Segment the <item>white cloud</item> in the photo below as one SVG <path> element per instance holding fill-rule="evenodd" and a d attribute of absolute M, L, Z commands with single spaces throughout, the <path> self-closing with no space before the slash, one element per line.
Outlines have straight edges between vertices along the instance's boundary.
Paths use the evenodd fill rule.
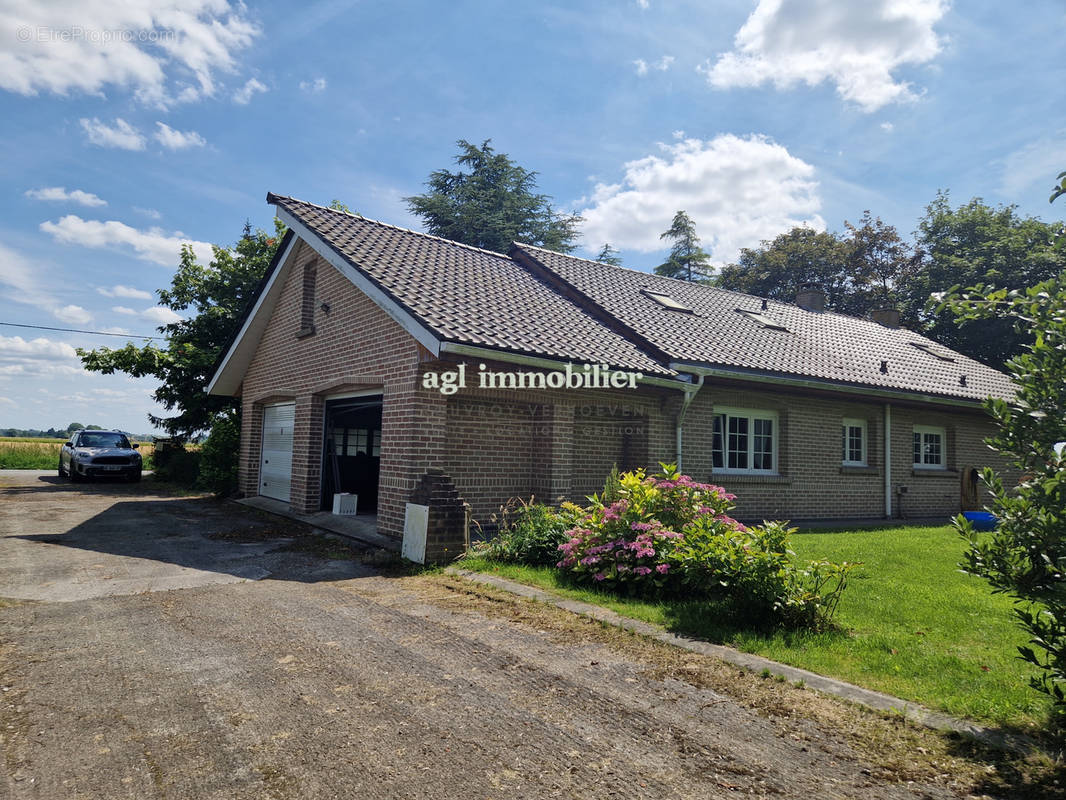
<path fill-rule="evenodd" d="M 826 80 L 835 83 L 838 95 L 869 113 L 890 103 L 915 99 L 908 83 L 896 81 L 892 73 L 901 66 L 929 63 L 940 51 L 942 43 L 933 28 L 949 8 L 946 0 L 871 0 L 859 4 L 850 0 L 761 0 L 734 38 L 734 50 L 699 68 L 715 88 L 752 87 L 770 82 L 778 89 L 789 89 L 802 81 L 812 87 Z"/>
<path fill-rule="evenodd" d="M 97 292 L 104 296 L 113 298 L 117 297 L 124 298 L 150 300 L 154 296 L 149 292 L 122 285 L 116 285 L 110 288 L 102 287 L 97 287 Z"/>
<path fill-rule="evenodd" d="M 95 117 L 92 119 L 82 118 L 79 123 L 86 133 L 90 143 L 103 147 L 116 148 L 130 150 L 144 150 L 146 143 L 146 139 L 138 130 L 120 118 L 116 118 L 114 126 L 110 126 Z"/>
<path fill-rule="evenodd" d="M 894 129 L 894 124 L 888 121 L 880 123 L 880 129 L 887 133 L 891 133 Z"/>
<path fill-rule="evenodd" d="M 146 320 L 160 324 L 167 324 L 181 321 L 183 318 L 171 309 L 157 305 L 146 309 L 140 313 L 140 316 Z"/>
<path fill-rule="evenodd" d="M 48 339 L 43 337 L 30 340 L 26 340 L 19 336 L 7 337 L 0 335 L 0 376 L 32 376 L 62 374 L 74 374 L 82 372 L 75 349 L 69 344 Z"/>
<path fill-rule="evenodd" d="M 137 213 L 141 214 L 152 219 L 158 220 L 162 218 L 162 214 L 158 210 L 138 207 L 134 206 L 133 210 Z"/>
<path fill-rule="evenodd" d="M 320 93 L 326 89 L 327 85 L 326 79 L 322 77 L 318 77 L 312 81 L 301 81 L 299 84 L 299 89 L 304 92 L 315 94 Z"/>
<path fill-rule="evenodd" d="M 658 61 L 650 63 L 643 59 L 637 59 L 633 61 L 638 76 L 643 76 L 647 75 L 650 69 L 666 72 L 675 60 L 674 56 L 664 55 Z"/>
<path fill-rule="evenodd" d="M 53 310 L 54 316 L 64 322 L 75 324 L 86 324 L 92 320 L 92 316 L 87 310 L 80 306 L 71 304 Z"/>
<path fill-rule="evenodd" d="M 243 105 L 248 104 L 256 93 L 264 93 L 268 91 L 268 87 L 253 77 L 247 81 L 244 85 L 234 93 L 233 100 L 237 103 Z"/>
<path fill-rule="evenodd" d="M 172 310 L 165 307 L 156 305 L 145 309 L 141 311 L 125 306 L 115 306 L 111 308 L 112 312 L 128 316 L 134 316 L 147 322 L 161 325 L 181 321 L 183 318 Z"/>
<path fill-rule="evenodd" d="M 1003 163 L 1003 171 L 1001 183 L 1002 191 L 1011 200 L 1020 200 L 1022 195 L 1034 188 L 1045 195 L 1050 195 L 1056 176 L 1066 168 L 1066 144 L 1063 139 L 1064 131 L 1060 131 L 1056 137 L 1046 137 L 1030 143 L 1009 154 Z"/>
<path fill-rule="evenodd" d="M 718 264 L 734 260 L 740 248 L 754 245 L 802 223 L 823 230 L 826 223 L 817 213 L 820 203 L 813 167 L 764 136 L 753 135 L 743 138 L 728 134 L 707 141 L 691 138 L 672 144 L 659 144 L 660 153 L 624 164 L 624 177 L 618 184 L 597 184 L 589 207 L 582 210 L 584 241 L 598 243 L 607 241 L 620 248 L 652 253 L 665 247 L 659 235 L 668 228 L 676 211 L 684 209 L 695 222 L 704 247 Z"/>
<path fill-rule="evenodd" d="M 34 199 L 43 201 L 70 202 L 89 207 L 107 206 L 107 202 L 96 195 L 79 190 L 68 191 L 63 187 L 47 187 L 25 191 L 25 196 Z"/>
<path fill-rule="evenodd" d="M 649 8 L 649 0 L 637 0 L 637 4 L 640 8 L 645 10 Z"/>
<path fill-rule="evenodd" d="M 206 141 L 201 135 L 194 131 L 188 131 L 184 132 L 176 130 L 161 122 L 156 122 L 157 130 L 153 137 L 165 147 L 172 150 L 187 149 L 193 147 L 202 147 L 206 145 Z"/>
<path fill-rule="evenodd" d="M 22 3 L 0 16 L 0 88 L 27 96 L 44 92 L 66 95 L 77 92 L 100 94 L 111 87 L 133 91 L 140 100 L 162 107 L 177 100 L 190 101 L 216 93 L 216 74 L 236 72 L 235 54 L 251 45 L 260 32 L 259 26 L 247 18 L 244 4 L 227 0 L 51 0 L 47 2 Z"/>
<path fill-rule="evenodd" d="M 51 234 L 57 241 L 93 248 L 124 246 L 131 248 L 141 259 L 170 267 L 176 266 L 182 244 L 191 244 L 200 262 L 208 263 L 212 257 L 213 252 L 209 243 L 192 240 L 178 232 L 168 234 L 157 227 L 144 231 L 114 220 L 106 221 L 85 220 L 75 215 L 67 215 L 55 222 L 47 221 L 38 226 L 43 232 Z"/>

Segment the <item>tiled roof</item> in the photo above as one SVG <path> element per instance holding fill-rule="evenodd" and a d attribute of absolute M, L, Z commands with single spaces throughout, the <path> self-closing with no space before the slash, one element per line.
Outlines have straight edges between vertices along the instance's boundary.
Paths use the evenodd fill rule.
<path fill-rule="evenodd" d="M 973 400 L 991 396 L 1010 397 L 1013 393 L 1008 376 L 906 329 L 892 329 L 871 321 L 831 312 L 811 312 L 791 304 L 770 300 L 764 312 L 761 298 L 585 260 L 526 245 L 515 245 L 512 255 L 530 257 L 565 285 L 572 287 L 674 361 L 909 392 Z M 667 294 L 694 312 L 669 310 L 640 289 Z M 787 331 L 770 328 L 736 309 L 743 309 L 781 324 Z M 933 349 L 942 359 L 915 345 Z"/>
<path fill-rule="evenodd" d="M 674 372 L 561 295 L 505 255 L 400 228 L 287 197 L 270 194 L 267 200 L 288 212 L 425 326 L 440 340 L 574 362 L 600 363 L 649 375 L 672 376 Z"/>

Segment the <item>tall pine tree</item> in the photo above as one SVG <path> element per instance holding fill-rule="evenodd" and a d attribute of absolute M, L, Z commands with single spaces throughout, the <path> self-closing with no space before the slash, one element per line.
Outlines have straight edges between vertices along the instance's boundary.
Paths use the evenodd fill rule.
<path fill-rule="evenodd" d="M 667 261 L 655 268 L 655 273 L 662 276 L 694 282 L 705 281 L 710 277 L 711 267 L 709 263 L 709 255 L 700 247 L 700 240 L 696 234 L 695 225 L 693 221 L 683 209 L 675 213 L 670 229 L 661 234 L 660 239 L 667 239 L 672 241 L 671 251 Z"/>

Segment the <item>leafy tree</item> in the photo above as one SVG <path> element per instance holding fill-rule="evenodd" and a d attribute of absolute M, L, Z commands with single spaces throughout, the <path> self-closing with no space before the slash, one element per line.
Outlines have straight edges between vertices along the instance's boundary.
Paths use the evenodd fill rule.
<path fill-rule="evenodd" d="M 421 218 L 428 232 L 441 237 L 498 252 L 506 252 L 515 241 L 541 246 L 561 252 L 569 252 L 574 249 L 581 218 L 576 215 L 559 213 L 552 208 L 549 196 L 536 192 L 536 172 L 529 171 L 513 162 L 506 154 L 496 152 L 487 140 L 479 147 L 461 139 L 457 143 L 460 151 L 455 160 L 462 169 L 455 173 L 444 170 L 433 171 L 426 183 L 429 192 L 405 198 L 411 212 Z"/>
<path fill-rule="evenodd" d="M 622 266 L 622 260 L 617 250 L 610 245 L 610 243 L 605 243 L 595 260 L 602 263 L 614 266 Z"/>
<path fill-rule="evenodd" d="M 711 269 L 708 254 L 702 249 L 693 221 L 684 210 L 678 210 L 675 215 L 670 228 L 661 234 L 660 239 L 672 240 L 671 252 L 664 263 L 655 267 L 655 273 L 662 276 L 690 281 L 704 281 L 709 277 Z"/>
<path fill-rule="evenodd" d="M 72 422 L 67 426 L 66 431 L 69 435 L 76 431 L 84 429 L 85 427 L 82 423 L 76 422 Z"/>
<path fill-rule="evenodd" d="M 232 398 L 207 395 L 205 391 L 221 349 L 230 339 L 245 308 L 271 261 L 285 231 L 280 222 L 275 222 L 275 232 L 253 231 L 247 222 L 241 237 L 232 249 L 215 246 L 210 264 L 201 265 L 189 245 L 183 246 L 178 267 L 170 288 L 157 291 L 162 305 L 179 313 L 184 312 L 187 318 L 158 328 L 166 337 L 166 346 L 159 347 L 151 343 L 140 346 L 130 343 L 123 347 L 77 351 L 86 370 L 108 374 L 122 371 L 134 377 L 152 376 L 162 382 L 153 396 L 163 407 L 176 413 L 168 417 L 149 416 L 150 421 L 181 442 L 210 428 L 217 417 L 231 418 L 239 414 L 239 403 Z"/>
<path fill-rule="evenodd" d="M 1066 267 L 1066 256 L 1054 248 L 1052 240 L 1059 225 L 1050 225 L 1030 217 L 1020 217 L 1014 205 L 991 207 L 977 197 L 956 208 L 951 207 L 949 193 L 941 191 L 928 207 L 916 233 L 921 258 L 901 288 L 900 297 L 904 318 L 912 321 L 927 336 L 993 367 L 1003 368 L 1011 356 L 1021 353 L 1033 337 L 1027 329 L 1015 327 L 1011 319 L 1001 315 L 968 315 L 962 325 L 956 325 L 950 316 L 936 311 L 929 301 L 931 295 L 954 287 L 988 283 L 1017 287 L 1031 286 L 1054 277 Z"/>
<path fill-rule="evenodd" d="M 908 282 L 918 260 L 913 246 L 903 241 L 895 227 L 884 223 L 879 217 L 875 218 L 867 209 L 857 226 L 845 220 L 847 234 L 843 242 L 848 252 L 847 271 L 856 288 L 854 306 L 868 306 L 864 311 L 874 307 L 895 307 L 897 303 L 897 288 Z"/>
<path fill-rule="evenodd" d="M 992 496 L 992 507 L 999 524 L 991 535 L 979 536 L 961 516 L 954 524 L 968 543 L 963 570 L 987 578 L 994 590 L 1014 597 L 1016 617 L 1030 638 L 1030 646 L 1018 648 L 1023 659 L 1043 670 L 1041 676 L 1032 681 L 1034 687 L 1051 695 L 1059 708 L 1066 709 L 1066 451 L 1066 289 L 1066 270 L 1056 277 L 1025 290 L 1011 290 L 978 285 L 950 299 L 947 305 L 961 321 L 1004 320 L 1035 335 L 1022 351 L 1007 362 L 1017 393 L 1013 400 L 990 399 L 985 404 L 1000 428 L 989 444 L 1010 459 L 1025 477 L 1015 489 L 1008 489 L 992 469 L 986 469 L 982 477 Z"/>
<path fill-rule="evenodd" d="M 1052 696 L 1061 723 L 1066 706 L 1066 390 L 1066 267 L 1057 276 L 1022 291 L 999 289 L 978 285 L 960 295 L 954 286 L 944 304 L 953 311 L 960 323 L 991 318 L 1011 321 L 1016 328 L 1032 333 L 1032 341 L 1007 362 L 1017 394 L 1010 402 L 990 398 L 985 405 L 998 422 L 999 431 L 988 443 L 1009 458 L 1024 476 L 1017 488 L 1009 492 L 992 469 L 985 469 L 982 477 L 991 494 L 998 525 L 990 537 L 980 537 L 961 515 L 954 523 L 968 545 L 961 568 L 987 579 L 995 591 L 1009 594 L 1014 600 L 1017 619 L 1030 638 L 1028 646 L 1018 648 L 1021 658 L 1041 669 L 1041 675 L 1031 680 L 1033 688 Z M 1055 253 L 1066 251 L 1066 229 L 1060 227 L 1048 244 Z M 1057 177 L 1063 182 L 1049 198 L 1049 203 L 1066 193 L 1066 172 Z"/>
<path fill-rule="evenodd" d="M 737 263 L 724 267 L 714 279 L 718 287 L 792 303 L 800 287 L 809 284 L 822 288 L 827 294 L 827 308 L 847 313 L 859 314 L 866 306 L 865 296 L 855 303 L 856 286 L 848 271 L 850 253 L 846 244 L 837 234 L 816 231 L 807 227 L 797 227 L 768 241 L 764 240 L 759 248 L 742 248 Z"/>

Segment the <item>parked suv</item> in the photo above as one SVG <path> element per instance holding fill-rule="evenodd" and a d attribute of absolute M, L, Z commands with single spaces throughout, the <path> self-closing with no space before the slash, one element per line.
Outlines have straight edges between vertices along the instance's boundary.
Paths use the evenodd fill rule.
<path fill-rule="evenodd" d="M 91 477 L 123 477 L 130 481 L 140 481 L 142 473 L 142 456 L 136 451 L 139 445 L 131 442 L 124 433 L 115 431 L 82 430 L 75 433 L 61 448 L 58 469 L 59 477 L 69 476 L 73 483 Z"/>

